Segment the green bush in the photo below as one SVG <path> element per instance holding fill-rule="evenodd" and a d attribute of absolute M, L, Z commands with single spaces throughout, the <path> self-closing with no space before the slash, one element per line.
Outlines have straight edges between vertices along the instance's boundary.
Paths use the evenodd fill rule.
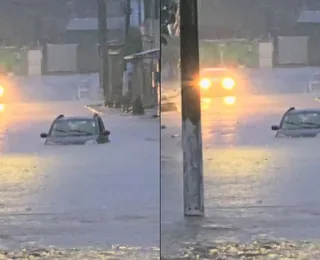
<path fill-rule="evenodd" d="M 225 65 L 236 65 L 241 64 L 247 67 L 253 67 L 253 68 L 258 66 L 258 44 L 247 41 L 231 41 L 233 40 L 225 41 L 205 41 L 203 40 L 199 42 L 200 65 L 203 67 L 212 67 L 221 65 L 220 53 L 220 49 L 223 49 L 223 58 Z M 169 39 L 168 45 L 162 47 L 162 56 L 163 62 L 172 62 L 178 64 L 180 55 L 180 51 L 179 38 Z M 224 47 L 219 47 L 224 44 Z"/>
<path fill-rule="evenodd" d="M 20 52 L 17 48 L 13 47 L 3 47 L 5 48 L 0 48 L 0 65 L 1 69 L 7 72 L 12 72 L 14 67 L 15 67 L 19 64 L 19 60 L 17 60 L 16 53 Z"/>
<path fill-rule="evenodd" d="M 222 65 L 221 64 L 220 52 L 223 52 L 223 60 L 224 64 L 229 65 L 243 65 L 247 67 L 256 67 L 258 64 L 258 49 L 257 44 L 245 41 L 202 41 L 199 43 L 200 55 L 200 62 L 201 66 L 206 66 L 206 67 Z"/>

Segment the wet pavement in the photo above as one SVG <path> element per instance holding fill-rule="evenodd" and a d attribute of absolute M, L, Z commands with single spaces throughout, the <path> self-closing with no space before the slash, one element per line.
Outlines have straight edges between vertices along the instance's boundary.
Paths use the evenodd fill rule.
<path fill-rule="evenodd" d="M 50 99 L 53 89 L 47 92 L 45 84 L 30 83 L 26 86 L 22 86 L 20 102 L 16 101 L 0 106 L 0 249 L 0 259 L 18 259 L 30 259 L 31 255 L 36 259 L 159 259 L 159 209 L 159 166 L 159 124 L 154 120 L 147 120 L 131 117 L 121 117 L 113 113 L 102 115 L 105 125 L 111 132 L 111 142 L 105 145 L 79 146 L 44 146 L 39 133 L 48 131 L 51 122 L 58 114 L 71 115 L 93 115 L 85 106 L 86 102 L 58 99 L 63 96 L 63 88 L 60 87 L 54 99 Z M 45 89 L 40 93 L 32 95 L 31 90 L 26 90 L 32 85 L 33 89 Z M 77 88 L 66 90 L 66 94 L 76 92 Z"/>
<path fill-rule="evenodd" d="M 270 128 L 272 124 L 277 124 L 285 110 L 292 106 L 301 107 L 320 107 L 319 103 L 313 94 L 306 94 L 305 88 L 308 84 L 309 74 L 293 70 L 290 75 L 287 69 L 284 76 L 277 70 L 274 75 L 268 71 L 268 80 L 264 79 L 263 86 L 254 80 L 259 76 L 250 76 L 249 87 L 237 97 L 202 99 L 202 129 L 203 135 L 205 198 L 206 216 L 202 219 L 183 219 L 182 160 L 180 134 L 180 112 L 170 112 L 162 114 L 162 124 L 167 127 L 162 130 L 161 145 L 161 186 L 161 251 L 163 256 L 185 255 L 185 258 L 170 258 L 174 259 L 285 259 L 279 257 L 283 252 L 308 252 L 307 256 L 293 256 L 287 259 L 319 259 L 313 255 L 318 249 L 313 243 L 308 250 L 298 241 L 319 239 L 320 227 L 320 193 L 317 187 L 320 180 L 317 168 L 319 146 L 316 139 L 288 140 L 290 139 L 274 140 L 274 134 Z M 250 242 L 257 240 L 278 241 L 282 239 L 296 241 L 292 246 L 292 250 L 279 246 L 279 250 L 268 252 L 276 258 L 263 254 L 259 258 L 237 255 L 248 247 L 261 248 Z M 283 82 L 282 87 L 278 89 L 267 85 L 276 82 Z M 231 246 L 236 256 L 227 255 L 225 248 Z M 177 105 L 181 111 L 180 97 L 172 99 Z M 215 255 L 208 255 L 211 249 Z"/>

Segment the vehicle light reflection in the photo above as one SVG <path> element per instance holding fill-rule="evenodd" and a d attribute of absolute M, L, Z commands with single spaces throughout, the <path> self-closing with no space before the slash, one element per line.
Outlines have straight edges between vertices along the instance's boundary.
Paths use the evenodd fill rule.
<path fill-rule="evenodd" d="M 4 87 L 0 85 L 0 97 L 3 96 L 4 92 L 5 92 Z"/>
<path fill-rule="evenodd" d="M 225 96 L 223 100 L 225 105 L 230 105 L 228 106 L 233 105 L 236 103 L 236 97 L 234 96 L 227 96 L 226 98 Z"/>
<path fill-rule="evenodd" d="M 239 205 L 246 203 L 256 203 L 257 199 L 266 196 L 263 191 L 262 186 L 270 177 L 269 173 L 270 169 L 273 169 L 275 161 L 274 162 L 275 152 L 272 150 L 247 147 L 248 148 L 229 148 L 213 149 L 206 151 L 204 160 L 205 166 L 205 170 L 204 174 L 207 179 L 208 183 L 211 183 L 208 188 L 210 191 L 210 187 L 214 192 L 208 192 L 208 200 L 212 206 Z M 217 179 L 220 181 L 218 185 L 212 185 Z M 217 194 L 221 194 L 218 201 L 216 197 Z"/>
<path fill-rule="evenodd" d="M 209 110 L 213 102 L 212 98 L 201 98 L 201 109 L 204 110 Z"/>
<path fill-rule="evenodd" d="M 32 180 L 36 176 L 38 175 L 39 170 L 37 166 L 39 163 L 39 159 L 32 156 L 16 156 L 3 156 L 1 160 L 0 181 L 3 189 L 7 185 L 13 185 L 22 184 L 27 185 L 27 182 Z"/>
<path fill-rule="evenodd" d="M 5 105 L 4 104 L 0 104 L 0 112 L 3 112 L 5 109 Z"/>

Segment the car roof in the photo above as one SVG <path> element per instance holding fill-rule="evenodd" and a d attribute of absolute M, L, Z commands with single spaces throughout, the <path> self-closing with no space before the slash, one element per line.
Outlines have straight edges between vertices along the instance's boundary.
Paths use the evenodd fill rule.
<path fill-rule="evenodd" d="M 86 116 L 79 116 L 75 117 L 65 117 L 57 118 L 57 121 L 61 121 L 76 120 L 92 120 L 96 119 L 94 117 Z"/>
<path fill-rule="evenodd" d="M 224 67 L 213 67 L 209 68 L 206 68 L 202 69 L 202 72 L 224 72 L 228 71 L 228 69 Z"/>
<path fill-rule="evenodd" d="M 315 109 L 295 109 L 288 112 L 291 114 L 306 113 L 320 113 L 320 109 L 319 109 L 313 108 Z"/>

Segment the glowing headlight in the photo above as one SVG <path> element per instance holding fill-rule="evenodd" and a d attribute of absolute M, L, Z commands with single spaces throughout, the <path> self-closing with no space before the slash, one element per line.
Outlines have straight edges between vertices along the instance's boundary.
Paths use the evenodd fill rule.
<path fill-rule="evenodd" d="M 211 84 L 211 81 L 208 79 L 202 79 L 200 82 L 200 87 L 204 89 L 206 89 L 210 88 Z"/>
<path fill-rule="evenodd" d="M 85 142 L 85 145 L 93 145 L 97 144 L 97 141 L 95 140 L 89 140 Z"/>
<path fill-rule="evenodd" d="M 222 82 L 223 88 L 224 88 L 228 90 L 230 90 L 234 88 L 235 86 L 235 81 L 231 78 L 225 78 L 225 80 L 224 78 Z"/>
<path fill-rule="evenodd" d="M 4 86 L 3 88 L 0 84 L 0 98 L 4 93 Z"/>

